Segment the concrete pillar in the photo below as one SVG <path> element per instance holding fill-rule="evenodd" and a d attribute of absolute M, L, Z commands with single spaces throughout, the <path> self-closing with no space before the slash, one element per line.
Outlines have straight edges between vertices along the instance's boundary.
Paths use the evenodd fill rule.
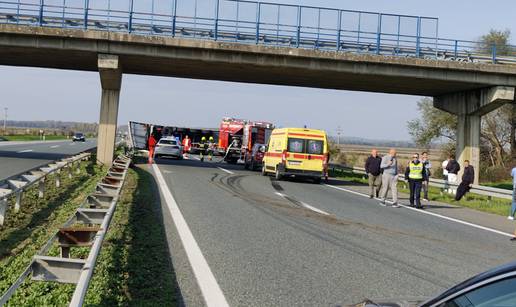
<path fill-rule="evenodd" d="M 495 87 L 465 92 L 460 92 L 434 97 L 434 107 L 458 116 L 457 139 L 456 157 L 461 166 L 461 171 L 459 175 L 461 178 L 464 168 L 464 161 L 468 159 L 475 170 L 475 184 L 479 183 L 480 159 L 480 144 L 481 122 L 481 116 L 486 114 L 496 109 L 506 103 L 510 103 L 514 100 L 515 94 L 515 88 L 502 86 Z"/>
<path fill-rule="evenodd" d="M 107 165 L 111 165 L 113 159 L 118 115 L 120 88 L 121 90 L 122 72 L 118 56 L 105 54 L 99 54 L 98 59 L 98 66 L 102 89 L 101 105 L 99 125 L 97 145 L 97 163 Z"/>

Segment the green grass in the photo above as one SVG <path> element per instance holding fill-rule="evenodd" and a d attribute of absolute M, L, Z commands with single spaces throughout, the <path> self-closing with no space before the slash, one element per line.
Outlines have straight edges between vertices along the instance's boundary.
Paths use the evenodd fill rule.
<path fill-rule="evenodd" d="M 20 213 L 8 213 L 6 223 L 0 230 L 0 293 L 4 292 L 16 279 L 30 262 L 32 258 L 46 242 L 57 230 L 75 211 L 85 198 L 94 188 L 104 171 L 95 166 L 94 162 L 82 163 L 81 175 L 68 179 L 62 176 L 61 188 L 56 189 L 51 178 L 46 181 L 46 191 L 44 199 L 39 199 L 35 188 L 31 189 L 24 194 L 24 200 Z M 8 303 L 7 306 L 59 306 L 66 305 L 66 297 L 60 294 L 50 296 L 46 294 L 61 286 L 70 286 L 45 283 L 32 282 L 30 279 L 25 281 Z"/>
<path fill-rule="evenodd" d="M 3 136 L 4 139 L 8 141 L 37 141 L 41 140 L 41 136 L 29 135 L 12 135 L 8 136 Z M 54 135 L 48 135 L 44 137 L 46 141 L 57 140 L 62 140 L 67 139 L 66 136 Z"/>
<path fill-rule="evenodd" d="M 168 252 L 168 247 L 159 205 L 159 193 L 152 175 L 140 168 L 129 171 L 121 196 L 100 253 L 85 301 L 84 306 L 175 306 L 179 304 L 174 272 Z M 74 293 L 75 285 L 29 281 L 25 281 L 9 302 L 8 306 L 66 306 Z M 16 260 L 21 263 L 11 261 L 4 264 L 4 272 L 0 271 L 1 279 L 0 290 L 4 291 L 29 262 L 37 247 L 42 245 L 64 220 L 61 218 L 52 223 L 51 230 L 41 231 L 36 236 L 36 243 L 32 239 Z M 71 253 L 72 258 L 86 258 L 90 248 L 72 248 Z M 74 206 L 63 205 L 69 210 L 58 212 L 59 217 L 69 217 L 81 201 L 73 201 Z M 57 256 L 59 251 L 56 243 L 49 251 L 49 255 Z M 93 184 L 84 191 L 89 192 L 99 178 L 93 178 Z M 81 192 L 81 200 L 86 196 Z"/>
<path fill-rule="evenodd" d="M 453 196 L 446 193 L 441 193 L 441 189 L 434 187 L 430 187 L 429 192 L 429 200 L 432 202 L 439 202 L 474 209 L 479 211 L 491 213 L 503 216 L 507 216 L 509 214 L 511 203 L 509 200 L 494 198 L 489 199 L 487 196 L 479 195 L 471 193 L 467 193 L 465 197 L 459 201 L 455 201 Z M 345 181 L 360 184 L 368 184 L 367 179 L 362 175 L 353 173 L 348 171 L 342 172 L 330 172 L 330 175 Z M 406 185 L 402 183 L 398 183 L 398 190 L 400 193 L 409 194 L 409 189 L 405 187 Z"/>
<path fill-rule="evenodd" d="M 488 186 L 496 188 L 511 190 L 513 189 L 513 181 L 511 180 L 507 180 L 507 181 L 495 183 L 482 183 L 482 185 Z"/>

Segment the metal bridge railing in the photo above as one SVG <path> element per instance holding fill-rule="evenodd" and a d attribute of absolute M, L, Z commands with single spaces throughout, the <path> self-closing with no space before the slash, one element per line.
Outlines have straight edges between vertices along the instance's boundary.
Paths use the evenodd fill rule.
<path fill-rule="evenodd" d="M 438 38 L 438 19 L 432 17 L 386 14 L 380 13 L 240 0 L 205 0 L 201 9 L 197 0 L 151 0 L 151 7 L 138 7 L 144 3 L 140 0 L 96 1 L 84 0 L 0 0 L 0 23 L 50 27 L 134 33 L 148 35 L 176 36 L 188 38 L 229 41 L 240 43 L 270 45 L 297 48 L 314 49 L 393 56 L 425 58 L 438 60 L 472 62 L 484 62 L 501 64 L 516 63 L 516 46 L 487 46 L 479 42 Z M 121 2 L 125 4 L 128 9 L 120 9 Z"/>

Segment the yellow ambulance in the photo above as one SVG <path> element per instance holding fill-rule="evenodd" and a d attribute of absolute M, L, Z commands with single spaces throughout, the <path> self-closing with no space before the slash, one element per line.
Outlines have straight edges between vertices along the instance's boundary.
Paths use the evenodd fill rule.
<path fill-rule="evenodd" d="M 274 174 L 276 179 L 280 180 L 284 177 L 299 177 L 312 178 L 315 183 L 320 183 L 322 177 L 327 177 L 327 169 L 329 156 L 328 149 L 328 141 L 325 131 L 305 128 L 283 128 L 279 129 L 274 129 L 271 134 L 263 161 L 262 172 L 263 175 Z"/>

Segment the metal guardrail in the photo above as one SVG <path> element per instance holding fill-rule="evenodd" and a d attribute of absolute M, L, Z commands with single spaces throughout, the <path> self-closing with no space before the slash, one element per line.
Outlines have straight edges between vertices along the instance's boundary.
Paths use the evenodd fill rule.
<path fill-rule="evenodd" d="M 55 179 L 55 186 L 60 188 L 61 182 L 61 171 L 66 168 L 70 179 L 75 171 L 76 174 L 80 173 L 80 162 L 88 159 L 91 155 L 91 153 L 82 153 L 80 154 L 51 163 L 46 166 L 37 168 L 12 177 L 1 182 L 0 183 L 0 225 L 4 224 L 8 210 L 9 200 L 12 196 L 15 196 L 14 208 L 13 209 L 16 214 L 21 208 L 23 200 L 23 193 L 33 186 L 38 184 L 38 197 L 43 199 L 45 190 L 45 182 L 47 177 L 52 174 L 56 174 Z"/>
<path fill-rule="evenodd" d="M 31 262 L 25 270 L 4 294 L 0 298 L 0 306 L 4 305 L 11 297 L 29 275 L 32 274 L 32 280 L 77 284 L 69 306 L 82 306 L 96 263 L 104 238 L 109 228 L 131 161 L 130 157 L 122 155 L 115 159 L 106 176 L 97 184 L 95 192 L 88 196 L 84 202 L 59 230 L 49 239 L 43 247 L 33 258 Z M 87 259 L 75 259 L 70 257 L 70 251 L 71 247 L 91 247 Z M 60 257 L 47 256 L 54 243 L 58 244 L 60 251 Z"/>
<path fill-rule="evenodd" d="M 198 5 L 197 0 L 172 0 L 169 5 L 154 5 L 158 1 L 145 2 L 134 0 L 126 0 L 125 4 L 128 9 L 121 9 L 124 1 L 111 0 L 96 2 L 85 0 L 68 3 L 64 0 L 51 2 L 40 0 L 36 3 L 25 0 L 12 1 L 1 0 L 0 5 L 0 23 L 35 26 L 132 33 L 200 39 L 227 41 L 242 43 L 325 50 L 393 56 L 424 58 L 448 61 L 473 62 L 484 62 L 500 64 L 516 64 L 516 46 L 503 46 L 491 45 L 481 42 L 439 38 L 438 18 L 432 17 L 401 15 L 308 6 L 237 0 L 216 0 Z"/>
<path fill-rule="evenodd" d="M 492 197 L 503 199 L 512 200 L 513 196 L 511 190 L 502 189 L 477 185 L 473 185 L 469 193 L 472 193 Z M 360 167 L 352 167 L 336 164 L 330 164 L 330 169 L 334 170 L 350 171 L 354 173 L 359 174 L 366 175 L 365 169 Z M 453 183 L 446 183 L 443 179 L 430 178 L 430 185 L 436 187 L 443 189 L 447 187 L 457 190 L 459 184 Z M 399 174 L 399 181 L 405 181 L 404 174 Z"/>

